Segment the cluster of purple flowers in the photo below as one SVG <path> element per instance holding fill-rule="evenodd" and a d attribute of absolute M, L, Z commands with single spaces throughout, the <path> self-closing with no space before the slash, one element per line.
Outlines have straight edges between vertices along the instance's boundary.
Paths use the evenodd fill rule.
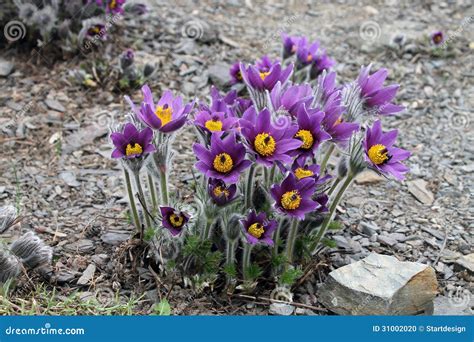
<path fill-rule="evenodd" d="M 252 65 L 237 62 L 230 70 L 232 84 L 242 83 L 247 88 L 233 89 L 223 95 L 215 88 L 211 89 L 210 103 L 201 102 L 196 106 L 194 102 L 185 104 L 181 98 L 170 91 L 164 91 L 160 99 L 155 102 L 150 88 L 146 85 L 142 88 L 143 100 L 140 105 L 134 104 L 130 98 L 125 97 L 131 108 L 133 120 L 110 136 L 115 147 L 111 157 L 124 159 L 125 164 L 151 156 L 159 172 L 167 172 L 166 157 L 168 138 L 188 123 L 194 126 L 200 141 L 193 144 L 193 150 L 197 160 L 195 167 L 201 174 L 207 199 L 204 204 L 209 207 L 197 215 L 207 215 L 207 223 L 215 219 L 220 208 L 232 206 L 234 213 L 241 216 L 240 227 L 244 241 L 250 246 L 258 244 L 277 245 L 275 239 L 285 219 L 293 222 L 287 237 L 287 258 L 291 262 L 297 222 L 318 214 L 331 219 L 337 204 L 326 193 L 332 183 L 333 190 L 344 191 L 347 187 L 338 187 L 339 180 L 328 174 L 326 165 L 328 158 L 335 148 L 346 154 L 356 151 L 353 157 L 359 156 L 358 163 L 382 174 L 402 180 L 408 168 L 401 163 L 410 153 L 394 146 L 398 131 L 383 132 L 380 119 L 369 127 L 370 116 L 389 115 L 400 111 L 404 108 L 393 103 L 399 85 L 384 86 L 388 73 L 384 68 L 370 74 L 370 66 L 363 67 L 356 81 L 345 85 L 336 85 L 336 73 L 329 69 L 335 64 L 320 47 L 318 42 L 309 43 L 307 38 L 283 35 L 283 63 L 265 56 Z M 174 236 L 181 236 L 184 227 L 190 220 L 190 215 L 169 205 L 168 197 L 160 208 L 162 226 Z M 261 177 L 260 182 L 273 209 L 257 212 L 252 195 L 255 188 L 255 177 Z M 318 78 L 311 83 L 312 77 L 308 74 L 307 82 L 294 83 L 294 73 L 302 66 L 310 66 L 317 71 Z M 350 169 L 348 174 L 338 175 L 349 183 L 361 169 Z M 296 68 L 288 59 L 296 55 Z M 321 159 L 321 150 L 325 147 L 328 155 Z M 162 174 L 161 185 L 166 186 L 166 174 Z M 354 115 L 353 111 L 362 111 L 366 116 Z M 213 235 L 206 232 L 203 238 Z M 257 101 L 254 94 L 261 94 Z"/>

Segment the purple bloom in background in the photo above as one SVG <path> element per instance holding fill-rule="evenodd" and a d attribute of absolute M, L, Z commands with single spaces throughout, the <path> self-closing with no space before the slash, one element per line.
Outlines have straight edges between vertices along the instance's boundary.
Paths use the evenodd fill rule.
<path fill-rule="evenodd" d="M 248 87 L 254 90 L 261 91 L 267 90 L 271 91 L 278 81 L 279 81 L 284 85 L 289 78 L 291 74 L 293 69 L 293 65 L 289 65 L 289 66 L 282 70 L 280 63 L 275 64 L 267 71 L 260 71 L 257 67 L 250 65 L 246 68 L 244 64 L 240 63 L 240 70 L 245 83 Z"/>
<path fill-rule="evenodd" d="M 120 64 L 122 69 L 126 69 L 128 67 L 133 64 L 134 60 L 134 51 L 131 49 L 126 49 L 122 54 L 120 58 Z"/>
<path fill-rule="evenodd" d="M 336 64 L 335 60 L 327 56 L 327 55 L 324 50 L 322 53 L 317 56 L 316 57 L 311 65 L 310 76 L 311 79 L 316 79 L 324 70 L 328 70 L 334 66 Z"/>
<path fill-rule="evenodd" d="M 312 89 L 309 84 L 297 85 L 290 86 L 284 90 L 279 81 L 272 90 L 270 96 L 271 103 L 274 110 L 277 111 L 282 108 L 289 112 L 292 116 L 296 116 L 299 105 L 303 103 L 308 106 L 313 102 Z"/>
<path fill-rule="evenodd" d="M 233 184 L 237 182 L 241 173 L 253 163 L 245 159 L 246 150 L 243 144 L 237 143 L 235 133 L 231 132 L 228 136 L 221 140 L 219 136 L 215 134 L 211 135 L 210 149 L 208 150 L 202 145 L 195 143 L 193 146 L 193 150 L 197 157 L 198 161 L 195 166 L 201 172 L 207 177 L 212 178 L 220 179 L 226 183 Z"/>
<path fill-rule="evenodd" d="M 232 84 L 242 83 L 243 80 L 242 75 L 240 69 L 240 62 L 238 61 L 232 65 L 229 71 L 229 72 L 231 79 L 231 84 L 234 85 Z"/>
<path fill-rule="evenodd" d="M 439 45 L 443 43 L 444 41 L 444 35 L 442 31 L 436 31 L 431 34 L 431 42 L 435 45 Z"/>
<path fill-rule="evenodd" d="M 177 211 L 171 207 L 160 207 L 160 211 L 162 216 L 162 223 L 163 227 L 167 229 L 174 236 L 179 235 L 182 231 L 184 227 L 189 220 L 189 215 L 183 212 Z"/>
<path fill-rule="evenodd" d="M 281 35 L 283 43 L 283 59 L 286 59 L 294 55 L 297 50 L 298 40 L 300 39 L 299 37 L 287 35 L 286 33 L 282 33 Z"/>
<path fill-rule="evenodd" d="M 323 128 L 331 137 L 331 141 L 337 144 L 342 147 L 346 147 L 349 140 L 353 133 L 359 129 L 359 124 L 350 122 L 345 122 L 343 117 L 344 107 L 340 105 L 341 99 L 337 97 L 338 93 L 333 93 L 328 100 L 326 104 L 325 113 L 322 123 Z"/>
<path fill-rule="evenodd" d="M 319 42 L 315 41 L 310 44 L 307 39 L 306 37 L 302 37 L 298 42 L 296 54 L 297 56 L 297 61 L 298 61 L 297 65 L 301 66 L 305 66 L 310 64 L 315 60 L 317 51 L 319 47 Z"/>
<path fill-rule="evenodd" d="M 92 37 L 99 36 L 101 40 L 106 40 L 106 32 L 105 25 L 100 23 L 96 23 L 87 28 L 86 35 L 88 37 Z"/>
<path fill-rule="evenodd" d="M 255 63 L 255 67 L 261 72 L 267 72 L 271 70 L 271 68 L 277 64 L 279 64 L 279 62 L 278 60 L 272 61 L 269 57 L 265 55 L 259 60 Z"/>
<path fill-rule="evenodd" d="M 368 66 L 362 68 L 357 81 L 361 89 L 361 95 L 365 100 L 365 104 L 369 109 L 373 109 L 382 115 L 387 115 L 399 112 L 405 108 L 391 103 L 400 85 L 394 84 L 383 88 L 383 85 L 388 73 L 387 69 L 383 68 L 370 75 L 370 71 L 371 65 Z"/>
<path fill-rule="evenodd" d="M 221 206 L 225 205 L 233 201 L 236 197 L 236 192 L 237 188 L 236 184 L 226 185 L 222 180 L 210 178 L 208 182 L 208 193 L 213 201 L 216 205 Z"/>
<path fill-rule="evenodd" d="M 278 128 L 271 123 L 271 115 L 268 109 L 264 109 L 257 115 L 254 107 L 250 107 L 244 114 L 240 122 L 242 134 L 246 139 L 250 150 L 256 155 L 256 162 L 268 166 L 272 166 L 274 162 L 279 161 L 283 163 L 291 163 L 292 159 L 289 154 L 289 152 L 296 149 L 301 145 L 301 141 L 293 138 L 297 128 L 293 126 Z"/>
<path fill-rule="evenodd" d="M 266 214 L 262 212 L 257 215 L 255 211 L 251 210 L 246 218 L 241 220 L 240 221 L 242 229 L 248 243 L 252 245 L 259 243 L 265 244 L 273 247 L 273 241 L 271 237 L 273 233 L 277 227 L 277 222 L 274 220 L 268 220 Z"/>
<path fill-rule="evenodd" d="M 298 129 L 293 138 L 299 139 L 302 143 L 300 147 L 291 154 L 303 157 L 313 156 L 321 142 L 331 139 L 330 135 L 321 129 L 321 124 L 324 117 L 324 112 L 312 109 L 307 111 L 305 104 L 301 104 L 298 108 L 297 115 L 297 119 Z"/>
<path fill-rule="evenodd" d="M 313 197 L 314 201 L 318 203 L 321 206 L 316 210 L 319 212 L 328 212 L 329 210 L 327 206 L 329 199 L 328 195 L 324 193 L 322 193 L 315 196 Z"/>
<path fill-rule="evenodd" d="M 377 120 L 371 128 L 367 128 L 365 140 L 363 142 L 363 146 L 365 150 L 365 159 L 375 170 L 380 172 L 383 174 L 390 174 L 399 180 L 404 180 L 404 174 L 410 169 L 400 162 L 410 157 L 410 152 L 393 146 L 398 133 L 398 131 L 394 130 L 384 133 L 382 130 L 381 121 Z"/>
<path fill-rule="evenodd" d="M 316 202 L 312 200 L 312 196 L 315 190 L 315 180 L 309 177 L 298 180 L 291 172 L 283 181 L 281 185 L 274 184 L 271 188 L 271 194 L 276 203 L 274 205 L 276 209 L 282 213 L 302 220 L 305 218 L 305 214 L 318 209 L 320 205 Z"/>
<path fill-rule="evenodd" d="M 206 111 L 201 111 L 197 113 L 195 118 L 194 123 L 199 126 L 212 133 L 217 132 L 224 132 L 229 130 L 235 127 L 238 121 L 238 119 L 234 117 L 229 117 L 223 112 L 218 112 L 210 113 Z"/>
<path fill-rule="evenodd" d="M 124 13 L 124 9 L 122 7 L 126 0 L 108 0 L 107 3 L 106 12 L 108 13 L 112 13 L 114 14 L 119 13 L 123 14 Z"/>
<path fill-rule="evenodd" d="M 110 137 L 115 147 L 114 151 L 112 153 L 112 158 L 128 158 L 126 159 L 138 158 L 144 155 L 155 151 L 155 147 L 151 144 L 153 137 L 153 132 L 150 128 L 146 128 L 140 131 L 131 123 L 127 123 L 123 129 L 123 133 L 117 132 L 112 133 Z"/>
<path fill-rule="evenodd" d="M 166 133 L 178 130 L 180 128 L 186 123 L 187 117 L 192 108 L 193 104 L 188 104 L 184 105 L 181 96 L 173 97 L 172 91 L 166 90 L 156 105 L 153 100 L 153 96 L 148 85 L 143 85 L 142 90 L 144 100 L 141 105 L 140 109 L 136 108 L 131 100 L 127 95 L 125 98 L 141 121 L 151 128 Z"/>

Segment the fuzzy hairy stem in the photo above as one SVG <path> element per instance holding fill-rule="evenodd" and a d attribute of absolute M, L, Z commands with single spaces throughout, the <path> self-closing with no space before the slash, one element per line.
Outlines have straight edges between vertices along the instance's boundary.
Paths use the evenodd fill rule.
<path fill-rule="evenodd" d="M 278 226 L 276 231 L 274 232 L 273 241 L 274 241 L 273 252 L 272 250 L 273 256 L 279 255 L 278 254 L 279 243 L 281 231 L 283 227 L 285 220 L 284 218 L 281 218 Z"/>
<path fill-rule="evenodd" d="M 324 172 L 327 166 L 327 164 L 335 148 L 335 144 L 331 144 L 328 149 L 321 163 L 320 170 L 320 171 L 321 176 Z"/>
<path fill-rule="evenodd" d="M 298 224 L 298 220 L 295 218 L 293 218 L 291 224 L 290 229 L 288 235 L 286 246 L 286 252 L 287 260 L 288 264 L 291 264 L 293 260 L 294 249 L 297 233 Z"/>
<path fill-rule="evenodd" d="M 253 181 L 255 169 L 255 164 L 252 164 L 252 165 L 249 169 L 247 177 L 246 189 L 245 198 L 245 208 L 247 209 L 251 209 L 252 199 Z"/>
<path fill-rule="evenodd" d="M 205 240 L 210 238 L 211 236 L 211 229 L 214 222 L 214 217 L 206 217 L 206 224 L 204 230 L 201 231 L 201 235 L 200 236 L 202 240 Z"/>
<path fill-rule="evenodd" d="M 336 178 L 333 183 L 327 194 L 329 197 L 332 194 L 339 184 L 342 179 L 340 178 Z"/>
<path fill-rule="evenodd" d="M 161 199 L 163 204 L 166 205 L 167 205 L 169 201 L 168 196 L 168 186 L 166 170 L 162 170 L 161 168 L 159 169 L 160 181 Z"/>
<path fill-rule="evenodd" d="M 149 186 L 153 209 L 153 211 L 156 211 L 157 209 L 158 204 L 157 203 L 157 199 L 155 185 L 152 176 L 148 173 L 147 177 Z"/>
<path fill-rule="evenodd" d="M 251 244 L 247 243 L 245 243 L 242 258 L 242 264 L 243 270 L 244 280 L 248 280 L 247 277 L 247 271 L 250 266 L 251 255 L 252 247 L 253 247 Z"/>
<path fill-rule="evenodd" d="M 135 226 L 138 232 L 142 231 L 141 230 L 141 225 L 137 210 L 135 201 L 132 188 L 130 176 L 129 172 L 124 168 L 124 175 L 126 184 L 127 192 L 129 199 L 129 203 L 133 218 Z"/>
<path fill-rule="evenodd" d="M 315 240 L 312 244 L 310 249 L 312 254 L 314 255 L 318 246 L 325 234 L 329 225 L 333 219 L 336 209 L 345 192 L 351 183 L 354 178 L 354 174 L 350 173 L 349 174 L 340 188 L 334 200 L 331 204 L 330 208 L 329 213 L 324 220 L 316 236 Z"/>
<path fill-rule="evenodd" d="M 150 218 L 148 215 L 148 210 L 146 206 L 146 201 L 143 190 L 141 184 L 141 182 L 139 172 L 137 172 L 133 175 L 135 176 L 135 181 L 139 196 L 140 196 L 142 205 L 143 207 L 143 212 L 147 228 L 151 228 L 152 226 Z M 141 237 L 143 240 L 144 234 L 144 230 L 142 226 L 141 233 Z"/>

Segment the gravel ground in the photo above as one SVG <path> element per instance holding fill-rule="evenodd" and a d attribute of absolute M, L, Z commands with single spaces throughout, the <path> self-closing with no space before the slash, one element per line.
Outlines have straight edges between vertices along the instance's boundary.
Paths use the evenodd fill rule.
<path fill-rule="evenodd" d="M 385 181 L 371 174 L 363 174 L 348 193 L 339 210 L 339 218 L 344 224 L 344 229 L 333 234 L 338 248 L 326 250 L 322 259 L 324 266 L 315 270 L 296 291 L 296 301 L 319 308 L 316 290 L 328 271 L 365 257 L 372 251 L 396 256 L 400 259 L 431 264 L 437 272 L 441 295 L 448 295 L 458 287 L 474 292 L 472 277 L 454 266 L 457 258 L 472 253 L 473 216 L 471 199 L 474 165 L 472 119 L 474 92 L 472 20 L 466 22 L 474 13 L 469 1 L 436 2 L 380 1 L 370 2 L 344 1 L 315 4 L 311 1 L 286 1 L 281 3 L 247 0 L 244 4 L 239 1 L 205 1 L 153 2 L 154 12 L 144 19 L 128 19 L 118 24 L 120 40 L 111 43 L 101 57 L 117 64 L 117 57 L 126 46 L 135 49 L 139 59 L 157 64 L 158 68 L 150 83 L 155 92 L 170 88 L 183 93 L 188 99 L 207 96 L 210 80 L 219 86 L 226 80 L 226 68 L 237 59 L 250 61 L 265 53 L 278 57 L 280 45 L 279 32 L 284 31 L 320 39 L 321 43 L 338 63 L 336 69 L 340 82 L 354 79 L 361 65 L 390 68 L 389 80 L 401 84 L 397 100 L 408 108 L 403 114 L 385 119 L 387 128 L 399 128 L 400 134 L 399 146 L 414 153 L 408 162 L 411 172 L 405 182 Z M 132 292 L 150 290 L 144 273 L 142 286 L 133 289 L 110 275 L 114 252 L 119 244 L 128 238 L 131 228 L 123 214 L 125 208 L 120 171 L 115 162 L 109 159 L 110 149 L 106 136 L 108 124 L 128 111 L 121 92 L 114 89 L 112 76 L 102 78 L 98 89 L 84 89 L 72 83 L 68 76 L 85 58 L 78 56 L 63 62 L 53 61 L 43 49 L 24 56 L 11 49 L 2 51 L 2 58 L 15 63 L 14 73 L 0 79 L 0 120 L 2 153 L 0 167 L 0 203 L 20 203 L 25 218 L 22 229 L 36 231 L 55 248 L 54 270 L 58 288 L 67 293 L 79 289 L 87 293 L 120 291 L 126 296 Z M 195 296 L 191 291 L 175 286 L 169 296 L 175 314 L 268 314 L 268 306 L 205 295 Z M 179 187 L 190 178 L 189 170 L 194 158 L 191 148 L 193 134 L 185 133 L 177 143 L 176 173 L 172 176 Z M 448 34 L 450 57 L 434 57 L 427 45 L 428 35 L 438 28 Z M 77 280 L 91 263 L 98 266 L 91 287 L 77 286 Z M 325 311 L 304 309 L 301 314 L 319 314 Z M 405 37 L 401 45 L 392 42 L 397 35 Z M 198 39 L 192 39 L 193 29 L 201 30 Z M 138 91 L 129 91 L 136 101 L 140 95 Z M 147 298 L 152 300 L 157 291 L 149 291 Z M 19 232 L 9 232 L 6 239 Z"/>

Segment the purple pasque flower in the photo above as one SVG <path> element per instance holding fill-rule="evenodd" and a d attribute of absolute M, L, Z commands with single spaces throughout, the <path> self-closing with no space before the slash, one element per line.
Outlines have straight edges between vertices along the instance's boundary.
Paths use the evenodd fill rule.
<path fill-rule="evenodd" d="M 286 59 L 290 57 L 296 53 L 297 49 L 298 42 L 300 38 L 296 36 L 291 36 L 285 33 L 282 33 L 281 35 L 283 43 L 283 59 Z"/>
<path fill-rule="evenodd" d="M 241 62 L 240 67 L 241 74 L 245 83 L 250 89 L 258 91 L 262 91 L 267 90 L 271 91 L 278 81 L 279 81 L 284 85 L 289 78 L 293 70 L 293 66 L 292 64 L 283 69 L 282 68 L 280 63 L 277 63 L 271 66 L 271 68 L 267 71 L 261 71 L 257 66 L 250 65 L 246 68 L 244 64 Z"/>
<path fill-rule="evenodd" d="M 106 14 L 107 13 L 111 13 L 115 14 L 118 13 L 123 14 L 124 12 L 123 6 L 126 1 L 127 0 L 107 0 Z"/>
<path fill-rule="evenodd" d="M 207 131 L 211 133 L 224 132 L 228 131 L 236 126 L 238 119 L 234 117 L 228 117 L 226 113 L 222 112 L 217 112 L 211 113 L 207 111 L 201 111 L 196 114 L 195 118 L 194 123 Z"/>
<path fill-rule="evenodd" d="M 218 134 L 211 134 L 210 150 L 202 145 L 195 143 L 193 146 L 193 150 L 197 157 L 198 161 L 195 165 L 198 170 L 203 173 L 206 177 L 219 179 L 226 183 L 233 184 L 237 182 L 242 171 L 249 167 L 253 163 L 250 161 L 245 159 L 246 150 L 243 144 L 236 142 L 236 136 L 234 132 L 232 132 L 222 140 Z"/>
<path fill-rule="evenodd" d="M 361 96 L 364 100 L 365 106 L 373 110 L 382 115 L 389 115 L 401 111 L 405 107 L 396 105 L 391 102 L 395 96 L 399 86 L 398 84 L 394 84 L 384 87 L 383 84 L 388 74 L 387 69 L 383 68 L 370 75 L 371 64 L 366 67 L 362 67 L 361 71 L 358 77 L 357 82 L 361 89 Z"/>
<path fill-rule="evenodd" d="M 315 190 L 315 181 L 313 178 L 309 177 L 299 180 L 290 172 L 280 185 L 276 184 L 272 185 L 270 192 L 275 202 L 274 206 L 278 211 L 291 217 L 297 218 L 301 220 L 305 219 L 305 214 L 318 209 L 320 205 L 311 198 Z"/>
<path fill-rule="evenodd" d="M 213 202 L 214 203 L 219 206 L 223 206 L 230 203 L 236 198 L 236 194 L 237 188 L 236 184 L 226 185 L 222 180 L 210 178 L 208 182 L 208 193 Z"/>
<path fill-rule="evenodd" d="M 174 97 L 171 91 L 166 90 L 156 105 L 153 100 L 153 96 L 148 85 L 144 85 L 142 88 L 144 99 L 139 110 L 136 107 L 128 96 L 125 96 L 126 101 L 129 103 L 132 109 L 140 120 L 150 128 L 166 133 L 175 131 L 182 127 L 186 122 L 188 114 L 189 114 L 194 103 L 183 104 L 183 99 L 179 96 Z"/>
<path fill-rule="evenodd" d="M 162 217 L 162 226 L 168 230 L 174 237 L 180 234 L 185 226 L 189 220 L 189 215 L 181 211 L 177 211 L 177 210 L 171 207 L 164 206 L 160 206 L 160 210 Z"/>
<path fill-rule="evenodd" d="M 279 64 L 279 61 L 277 60 L 273 61 L 266 55 L 262 57 L 261 58 L 261 59 L 257 61 L 256 60 L 255 67 L 261 72 L 269 72 L 271 68 L 277 64 Z"/>
<path fill-rule="evenodd" d="M 297 85 L 293 85 L 288 87 L 284 89 L 279 81 L 277 83 L 270 93 L 270 98 L 272 106 L 275 112 L 283 108 L 285 110 L 289 112 L 292 116 L 296 116 L 297 110 L 300 104 L 304 103 L 308 106 L 312 103 L 313 99 L 311 86 L 309 84 Z"/>
<path fill-rule="evenodd" d="M 131 123 L 128 123 L 124 126 L 123 133 L 117 132 L 111 133 L 110 137 L 115 147 L 115 148 L 111 156 L 113 158 L 123 158 L 130 159 L 142 157 L 144 155 L 155 151 L 155 146 L 151 143 L 153 138 L 153 131 L 147 127 L 140 131 Z"/>
<path fill-rule="evenodd" d="M 431 42 L 435 45 L 439 45 L 443 43 L 444 41 L 444 35 L 442 31 L 436 31 L 431 34 Z"/>
<path fill-rule="evenodd" d="M 398 133 L 398 131 L 394 130 L 383 133 L 382 128 L 381 121 L 379 120 L 373 124 L 372 128 L 368 127 L 366 133 L 363 145 L 365 152 L 365 159 L 373 169 L 383 174 L 389 174 L 400 180 L 404 180 L 404 174 L 410 169 L 400 162 L 406 159 L 412 154 L 410 152 L 393 146 Z"/>
<path fill-rule="evenodd" d="M 298 42 L 296 54 L 297 56 L 297 65 L 300 66 L 305 66 L 310 64 L 315 60 L 318 48 L 319 48 L 319 42 L 315 41 L 311 43 L 309 43 L 306 37 L 302 37 Z"/>
<path fill-rule="evenodd" d="M 242 75 L 240 69 L 240 61 L 236 61 L 231 67 L 229 71 L 229 72 L 231 79 L 231 85 L 237 84 L 238 83 L 242 83 L 243 81 Z"/>
<path fill-rule="evenodd" d="M 271 237 L 273 233 L 277 227 L 277 222 L 274 220 L 268 220 L 266 214 L 263 212 L 257 215 L 255 211 L 251 210 L 248 215 L 245 219 L 240 220 L 241 226 L 247 242 L 252 245 L 260 243 L 268 245 L 272 247 L 274 243 Z"/>
<path fill-rule="evenodd" d="M 247 142 L 249 149 L 256 157 L 256 162 L 268 166 L 272 166 L 274 162 L 291 163 L 292 159 L 288 152 L 295 150 L 301 145 L 301 141 L 293 138 L 297 128 L 293 125 L 286 127 L 278 127 L 272 124 L 270 111 L 265 108 L 257 115 L 256 111 L 254 107 L 250 107 L 244 114 L 240 121 L 241 131 Z"/>
<path fill-rule="evenodd" d="M 106 34 L 107 31 L 104 24 L 100 23 L 93 23 L 95 24 L 91 24 L 86 30 L 86 37 L 90 37 L 89 38 L 98 36 L 101 40 L 106 40 L 107 35 Z"/>
<path fill-rule="evenodd" d="M 297 158 L 293 164 L 291 170 L 298 180 L 306 178 L 313 178 L 315 181 L 315 186 L 317 187 L 325 183 L 332 178 L 329 174 L 327 174 L 320 178 L 320 166 L 316 164 L 307 164 L 305 158 Z"/>
<path fill-rule="evenodd" d="M 316 79 L 324 70 L 328 70 L 333 67 L 336 63 L 335 60 L 329 57 L 324 50 L 313 60 L 313 61 L 311 65 L 310 74 L 310 78 L 312 79 Z"/>
<path fill-rule="evenodd" d="M 296 118 L 297 118 L 297 124 L 298 128 L 294 136 L 294 138 L 301 141 L 301 146 L 290 154 L 297 155 L 300 157 L 304 157 L 313 156 L 320 144 L 324 141 L 331 139 L 331 137 L 328 133 L 321 129 L 321 124 L 325 114 L 321 111 L 314 109 L 307 110 L 304 103 L 298 107 Z"/>
<path fill-rule="evenodd" d="M 326 104 L 325 113 L 324 117 L 322 121 L 322 126 L 325 132 L 327 132 L 331 137 L 331 141 L 337 144 L 342 147 L 346 147 L 349 140 L 353 133 L 359 129 L 359 124 L 351 122 L 345 122 L 343 114 L 345 110 L 345 107 L 341 105 L 341 100 L 337 93 L 333 93 L 329 98 Z"/>
<path fill-rule="evenodd" d="M 120 65 L 122 69 L 125 69 L 134 63 L 134 51 L 131 49 L 127 49 L 121 54 L 120 59 Z"/>

